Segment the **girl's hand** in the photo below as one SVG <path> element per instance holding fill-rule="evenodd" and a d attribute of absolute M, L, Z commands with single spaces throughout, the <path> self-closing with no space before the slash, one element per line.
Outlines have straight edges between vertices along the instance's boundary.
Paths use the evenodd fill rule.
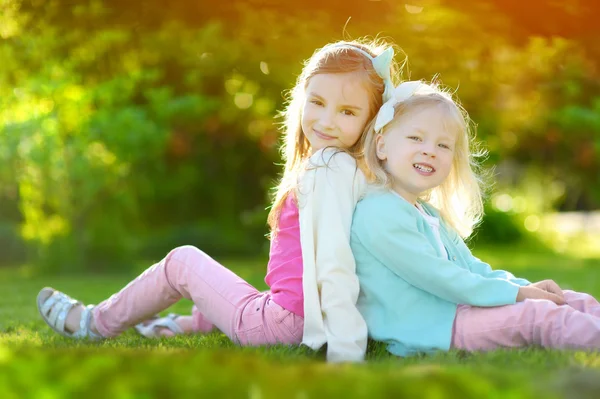
<path fill-rule="evenodd" d="M 536 287 L 532 283 L 532 285 L 520 287 L 516 298 L 518 303 L 527 299 L 536 299 L 549 300 L 559 305 L 565 304 L 564 297 L 556 294 Z"/>
<path fill-rule="evenodd" d="M 564 300 L 564 295 L 562 290 L 557 283 L 552 280 L 544 280 L 539 282 L 531 284 L 531 286 L 541 289 L 550 293 L 551 293 L 555 294 L 559 296 Z"/>

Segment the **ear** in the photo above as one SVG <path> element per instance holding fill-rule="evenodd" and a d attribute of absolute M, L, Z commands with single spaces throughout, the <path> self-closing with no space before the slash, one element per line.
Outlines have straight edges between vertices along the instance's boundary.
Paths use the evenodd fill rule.
<path fill-rule="evenodd" d="M 378 134 L 375 140 L 377 158 L 382 161 L 387 159 L 385 143 L 383 135 L 379 134 Z"/>

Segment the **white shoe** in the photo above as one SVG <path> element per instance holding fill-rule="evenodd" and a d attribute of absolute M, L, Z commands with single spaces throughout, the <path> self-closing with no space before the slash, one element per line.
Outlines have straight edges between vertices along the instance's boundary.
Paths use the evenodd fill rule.
<path fill-rule="evenodd" d="M 90 322 L 94 305 L 89 305 L 82 311 L 80 324 L 80 328 L 74 333 L 70 333 L 65 330 L 65 324 L 68 313 L 75 306 L 83 304 L 73 299 L 65 294 L 52 288 L 46 287 L 41 290 L 37 297 L 37 305 L 39 313 L 45 322 L 55 331 L 61 335 L 69 338 L 99 340 L 105 338 L 90 330 Z"/>
<path fill-rule="evenodd" d="M 184 334 L 184 332 L 181 328 L 175 321 L 175 319 L 181 316 L 177 314 L 172 313 L 164 317 L 156 316 L 147 324 L 144 322 L 140 323 L 135 326 L 135 330 L 140 334 L 146 337 L 151 338 L 159 338 L 165 336 L 160 334 L 159 335 L 160 328 L 166 328 L 175 334 L 174 335 Z"/>

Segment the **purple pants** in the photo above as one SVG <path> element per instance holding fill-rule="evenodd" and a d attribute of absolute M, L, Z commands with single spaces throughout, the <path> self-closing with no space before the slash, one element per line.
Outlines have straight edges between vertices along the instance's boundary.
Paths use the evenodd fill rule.
<path fill-rule="evenodd" d="M 474 307 L 466 305 L 459 305 L 455 319 L 451 347 L 471 351 L 484 351 L 504 347 L 522 347 L 530 345 L 538 345 L 549 348 L 566 349 L 600 349 L 600 303 L 590 295 L 571 291 L 563 291 L 566 304 L 561 306 L 547 300 L 527 300 L 511 305 L 496 307 Z"/>
<path fill-rule="evenodd" d="M 198 249 L 192 246 L 183 246 L 173 250 L 162 260 L 145 271 L 123 289 L 95 307 L 93 311 L 93 316 L 99 333 L 105 337 L 117 336 L 125 330 L 167 308 L 183 298 L 191 299 L 195 305 L 193 310 L 194 330 L 199 332 L 212 330 L 215 326 L 235 342 L 242 345 L 291 344 L 301 344 L 303 329 L 303 318 L 283 308 L 271 300 L 270 292 L 261 293 L 245 281 Z"/>

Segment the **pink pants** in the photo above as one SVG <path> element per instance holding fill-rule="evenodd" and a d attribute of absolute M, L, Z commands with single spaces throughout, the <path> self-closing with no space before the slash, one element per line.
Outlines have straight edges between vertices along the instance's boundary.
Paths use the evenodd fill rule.
<path fill-rule="evenodd" d="M 600 350 L 600 303 L 590 295 L 571 291 L 563 291 L 567 304 L 559 306 L 548 300 L 528 300 L 512 305 L 488 308 L 459 305 L 454 324 L 451 347 L 471 351 L 480 351 L 491 350 L 502 347 L 523 347 L 529 345 L 538 345 L 549 348 L 590 349 Z"/>
<path fill-rule="evenodd" d="M 94 308 L 93 315 L 98 332 L 105 337 L 117 336 L 125 330 L 167 308 L 183 298 L 191 299 L 195 304 L 193 312 L 194 330 L 200 332 L 208 332 L 215 326 L 235 342 L 242 345 L 289 344 L 301 344 L 303 330 L 303 318 L 283 308 L 271 300 L 271 292 L 261 293 L 245 281 L 198 249 L 192 246 L 185 246 L 174 249 L 163 260 L 149 268 L 120 291 Z"/>

